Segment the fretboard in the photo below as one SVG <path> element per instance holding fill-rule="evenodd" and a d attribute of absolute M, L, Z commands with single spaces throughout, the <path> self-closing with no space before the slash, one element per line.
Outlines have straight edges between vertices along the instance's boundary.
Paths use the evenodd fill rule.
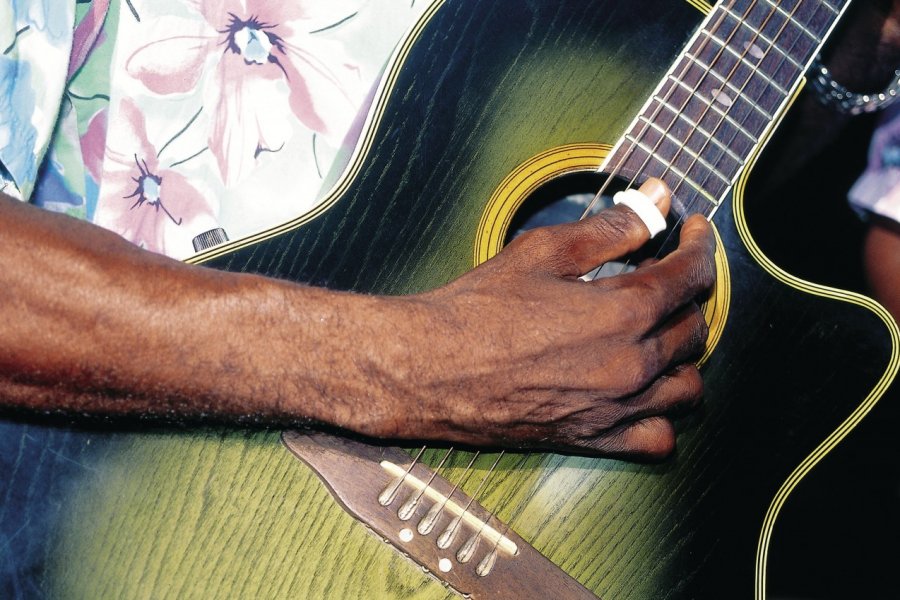
<path fill-rule="evenodd" d="M 850 0 L 723 0 L 714 7 L 609 156 L 602 169 L 629 178 L 661 177 L 674 193 L 675 208 L 679 214 L 700 213 L 710 218 L 734 184 L 795 92 L 808 68 Z"/>

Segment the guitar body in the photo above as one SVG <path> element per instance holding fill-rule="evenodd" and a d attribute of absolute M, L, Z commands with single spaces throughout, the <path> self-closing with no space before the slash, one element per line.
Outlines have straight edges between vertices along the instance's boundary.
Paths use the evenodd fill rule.
<path fill-rule="evenodd" d="M 777 272 L 759 255 L 743 225 L 743 184 L 714 217 L 729 271 L 717 284 L 727 303 L 720 338 L 703 368 L 707 389 L 704 408 L 679 422 L 678 455 L 659 466 L 556 455 L 505 455 L 480 500 L 552 561 L 603 598 L 707 598 L 764 596 L 768 544 L 778 545 L 777 510 L 803 476 L 827 452 L 875 402 L 897 369 L 896 330 L 872 302 L 845 293 L 821 290 Z M 507 175 L 543 152 L 569 144 L 615 143 L 704 15 L 693 3 L 681 0 L 570 0 L 523 2 L 501 1 L 450 1 L 434 10 L 392 75 L 397 78 L 376 104 L 378 116 L 364 135 L 366 150 L 312 219 L 208 254 L 206 265 L 371 293 L 408 294 L 439 285 L 471 268 L 489 200 Z M 211 429 L 204 430 L 73 428 L 8 421 L 1 426 L 0 517 L 4 597 L 44 595 L 69 598 L 154 597 L 442 598 L 454 595 L 339 508 L 315 474 L 286 451 L 275 432 Z M 468 457 L 460 455 L 447 471 L 460 473 Z M 485 472 L 494 456 L 482 456 L 475 468 Z"/>

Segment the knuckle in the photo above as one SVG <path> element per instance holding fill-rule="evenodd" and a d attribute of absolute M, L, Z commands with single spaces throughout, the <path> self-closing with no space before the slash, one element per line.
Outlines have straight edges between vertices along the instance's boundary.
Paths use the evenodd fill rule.
<path fill-rule="evenodd" d="M 715 255 L 716 251 L 715 240 L 711 234 L 693 245 L 689 254 L 691 261 L 691 267 L 693 278 L 701 287 L 708 288 L 715 284 L 717 267 L 716 269 Z"/>
<path fill-rule="evenodd" d="M 685 365 L 681 370 L 679 375 L 683 382 L 683 393 L 686 401 L 693 403 L 700 400 L 703 396 L 704 386 L 703 380 L 697 368 L 692 365 Z"/>
<path fill-rule="evenodd" d="M 552 227 L 540 227 L 526 231 L 513 240 L 507 247 L 510 254 L 522 265 L 535 264 L 543 264 L 550 260 L 559 259 L 560 234 Z"/>
<path fill-rule="evenodd" d="M 710 288 L 715 284 L 717 276 L 717 269 L 715 259 L 715 249 L 713 245 L 710 251 L 704 254 L 700 264 L 700 273 L 699 273 L 701 285 L 705 288 Z"/>
<path fill-rule="evenodd" d="M 545 228 L 529 229 L 517 237 L 510 246 L 519 249 L 526 249 L 530 252 L 546 247 L 549 243 L 550 236 Z"/>
<path fill-rule="evenodd" d="M 653 339 L 644 343 L 645 347 L 629 360 L 620 371 L 622 388 L 626 395 L 630 395 L 644 389 L 656 378 L 662 358 L 662 353 L 659 340 Z"/>
<path fill-rule="evenodd" d="M 631 210 L 624 207 L 616 207 L 604 211 L 594 219 L 591 219 L 592 231 L 593 235 L 603 240 L 615 240 L 633 238 L 639 231 L 635 226 L 636 216 Z"/>
<path fill-rule="evenodd" d="M 640 363 L 642 374 L 645 380 L 649 380 L 657 374 L 660 366 L 665 359 L 666 346 L 662 339 L 658 337 L 652 337 L 644 341 L 644 347 L 640 353 Z"/>
<path fill-rule="evenodd" d="M 619 301 L 617 311 L 622 323 L 629 327 L 638 327 L 645 331 L 658 324 L 662 311 L 659 299 L 659 285 L 655 279 L 645 274 L 634 272 L 629 277 L 627 286 L 622 289 L 623 293 Z"/>
<path fill-rule="evenodd" d="M 646 455 L 653 460 L 661 460 L 669 456 L 674 452 L 676 445 L 676 439 L 674 429 L 669 421 L 660 418 L 658 419 L 650 419 L 651 423 L 645 424 L 652 430 L 647 434 L 650 441 L 646 449 Z"/>
<path fill-rule="evenodd" d="M 692 322 L 691 326 L 689 344 L 692 350 L 698 351 L 704 348 L 709 336 L 709 326 L 703 313 L 700 308 L 695 305 L 691 315 Z"/>
<path fill-rule="evenodd" d="M 669 420 L 663 417 L 651 417 L 636 422 L 619 432 L 618 435 L 601 438 L 602 450 L 610 454 L 631 456 L 648 460 L 662 460 L 674 452 L 676 444 L 674 428 Z"/>
<path fill-rule="evenodd" d="M 715 260 L 716 250 L 716 243 L 710 227 L 706 225 L 707 230 L 705 236 L 684 241 L 676 252 L 680 254 L 685 262 L 683 268 L 688 278 L 688 284 L 703 289 L 711 288 L 715 282 L 717 269 Z"/>
<path fill-rule="evenodd" d="M 704 255 L 699 255 L 695 253 L 691 253 L 687 255 L 688 261 L 685 266 L 684 271 L 687 276 L 681 285 L 688 291 L 695 292 L 699 295 L 701 291 L 710 289 L 714 285 L 716 278 L 716 272 L 713 258 L 709 259 Z"/>

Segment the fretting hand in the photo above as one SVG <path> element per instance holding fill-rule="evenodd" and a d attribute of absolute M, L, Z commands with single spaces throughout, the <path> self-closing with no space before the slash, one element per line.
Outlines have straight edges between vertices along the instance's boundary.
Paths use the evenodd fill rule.
<path fill-rule="evenodd" d="M 517 239 L 495 258 L 441 289 L 400 301 L 408 304 L 408 320 L 385 350 L 391 364 L 405 366 L 395 377 L 383 380 L 386 393 L 404 399 L 395 419 L 353 425 L 369 434 L 393 437 L 437 438 L 476 444 L 557 448 L 586 453 L 654 459 L 671 454 L 675 441 L 670 416 L 700 401 L 703 381 L 691 361 L 699 356 L 708 334 L 707 325 L 695 300 L 715 282 L 714 239 L 707 221 L 697 215 L 683 224 L 679 247 L 665 258 L 633 272 L 587 283 L 577 278 L 602 263 L 620 258 L 642 246 L 649 238 L 647 228 L 631 210 L 621 205 L 579 222 L 531 231 Z M 667 191 L 659 180 L 650 180 L 641 188 L 665 214 L 670 206 Z"/>

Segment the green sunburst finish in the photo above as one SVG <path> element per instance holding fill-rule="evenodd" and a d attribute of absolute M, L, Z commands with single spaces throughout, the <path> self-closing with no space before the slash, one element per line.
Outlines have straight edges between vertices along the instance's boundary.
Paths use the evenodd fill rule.
<path fill-rule="evenodd" d="M 429 22 L 403 66 L 364 166 L 332 209 L 308 224 L 208 262 L 216 268 L 256 272 L 343 289 L 396 294 L 432 288 L 471 268 L 476 226 L 489 196 L 507 174 L 526 159 L 555 146 L 577 142 L 615 142 L 703 16 L 684 0 L 448 1 Z M 677 457 L 653 466 L 557 455 L 506 456 L 482 501 L 563 569 L 605 598 L 752 598 L 758 544 L 767 508 L 790 473 L 874 390 L 893 359 L 892 332 L 871 308 L 813 296 L 773 278 L 750 257 L 737 231 L 730 204 L 716 216 L 732 272 L 732 303 L 724 338 L 703 371 L 708 388 L 705 408 L 681 422 Z M 143 597 L 150 598 L 439 598 L 453 595 L 339 509 L 318 479 L 281 446 L 277 433 L 236 430 L 126 432 L 64 429 L 21 423 L 6 427 L 19 444 L 5 459 L 3 518 L 24 523 L 25 534 L 8 538 L 3 550 L 36 556 L 23 589 L 7 583 L 5 590 L 69 598 Z M 37 452 L 36 467 L 26 471 L 22 457 Z M 460 473 L 467 457 L 458 454 L 450 471 Z M 484 455 L 476 464 L 485 471 L 494 457 Z M 27 444 L 41 439 L 40 451 Z"/>

